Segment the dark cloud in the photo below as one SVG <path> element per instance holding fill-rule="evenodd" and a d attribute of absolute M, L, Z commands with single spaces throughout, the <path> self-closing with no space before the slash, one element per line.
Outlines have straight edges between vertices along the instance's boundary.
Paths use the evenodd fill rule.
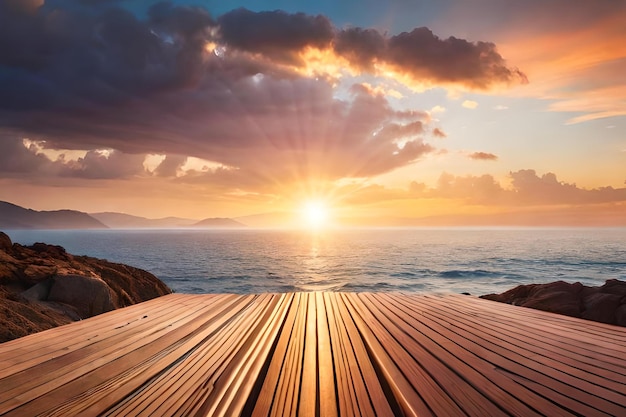
<path fill-rule="evenodd" d="M 0 175 L 7 177 L 18 177 L 24 180 L 35 180 L 39 177 L 43 178 L 66 177 L 92 179 L 113 179 L 128 178 L 146 173 L 143 165 L 144 155 L 130 155 L 115 151 L 87 151 L 85 156 L 75 159 L 66 158 L 64 154 L 53 160 L 42 152 L 43 142 L 32 142 L 27 146 L 22 139 L 13 137 L 1 137 L 0 142 Z"/>
<path fill-rule="evenodd" d="M 485 152 L 474 152 L 468 155 L 469 159 L 480 160 L 494 161 L 498 159 L 498 156 L 494 154 Z"/>
<path fill-rule="evenodd" d="M 7 9 L 11 10 L 16 13 L 35 13 L 38 8 L 44 3 L 44 0 L 2 0 L 2 1 Z"/>
<path fill-rule="evenodd" d="M 229 47 L 248 52 L 260 53 L 273 58 L 294 63 L 299 61 L 296 57 L 297 52 L 308 46 L 315 47 L 321 49 L 328 47 L 334 36 L 334 27 L 327 17 L 319 15 L 312 16 L 301 13 L 291 14 L 279 10 L 260 12 L 252 12 L 242 7 L 220 16 L 218 20 L 221 40 Z"/>
<path fill-rule="evenodd" d="M 381 33 L 374 29 L 349 28 L 344 30 L 339 31 L 335 39 L 334 48 L 339 55 L 345 58 L 353 65 L 360 69 L 367 71 L 373 71 L 376 60 L 380 58 L 384 57 L 387 46 L 387 40 Z"/>
<path fill-rule="evenodd" d="M 387 62 L 402 72 L 408 73 L 413 78 L 417 80 L 425 79 L 437 82 L 465 84 L 475 88 L 486 88 L 495 83 L 507 83 L 516 81 L 527 82 L 526 76 L 517 69 L 509 68 L 501 55 L 497 52 L 495 44 L 487 42 L 470 42 L 466 40 L 453 37 L 441 39 L 432 33 L 428 28 L 422 27 L 409 32 L 404 32 L 389 39 L 386 57 Z"/>
<path fill-rule="evenodd" d="M 37 155 L 34 150 L 30 150 L 25 147 L 21 138 L 9 136 L 0 136 L 0 174 L 4 176 L 13 176 L 17 174 L 21 174 L 37 172 L 45 168 L 51 161 L 43 155 Z"/>

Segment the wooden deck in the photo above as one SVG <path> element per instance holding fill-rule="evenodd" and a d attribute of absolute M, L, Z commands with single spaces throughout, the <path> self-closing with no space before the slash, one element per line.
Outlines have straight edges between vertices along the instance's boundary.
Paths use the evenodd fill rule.
<path fill-rule="evenodd" d="M 424 416 L 606 416 L 626 416 L 626 329 L 483 300 L 467 296 L 334 293 L 315 293 L 248 295 L 190 295 L 174 294 L 0 345 L 0 415 L 107 416 L 245 415 L 260 416 L 382 416 L 401 415 Z"/>

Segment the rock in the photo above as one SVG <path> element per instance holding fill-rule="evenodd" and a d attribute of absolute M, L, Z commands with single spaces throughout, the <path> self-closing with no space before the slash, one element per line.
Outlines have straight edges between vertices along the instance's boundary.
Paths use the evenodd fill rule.
<path fill-rule="evenodd" d="M 626 282 L 613 279 L 607 280 L 605 284 L 599 287 L 584 286 L 580 283 L 569 283 L 560 281 L 544 284 L 537 284 L 521 285 L 501 294 L 489 294 L 480 297 L 487 299 L 551 312 L 611 324 L 626 326 Z"/>
<path fill-rule="evenodd" d="M 626 282 L 615 279 L 611 279 L 606 281 L 604 285 L 599 288 L 599 291 L 603 293 L 612 294 L 618 295 L 623 297 L 626 296 Z"/>
<path fill-rule="evenodd" d="M 0 232 L 0 250 L 5 251 L 11 250 L 12 246 L 12 242 L 9 236 L 2 232 Z"/>
<path fill-rule="evenodd" d="M 85 319 L 115 309 L 114 295 L 110 287 L 101 279 L 78 275 L 64 275 L 53 277 L 47 300 L 48 301 L 62 303 L 73 307 L 81 318 Z"/>
<path fill-rule="evenodd" d="M 12 243 L 7 235 L 0 231 L 0 343 L 29 334 L 151 299 L 160 296 L 171 293 L 170 289 L 155 276 L 143 270 L 94 258 L 68 254 L 63 247 L 38 243 L 30 247 Z"/>
<path fill-rule="evenodd" d="M 20 294 L 22 298 L 31 301 L 47 301 L 53 281 L 50 279 L 43 281 L 36 284 Z"/>
<path fill-rule="evenodd" d="M 619 326 L 623 326 L 626 327 L 626 303 L 623 303 L 616 309 L 615 313 L 615 317 L 616 321 L 615 324 Z"/>
<path fill-rule="evenodd" d="M 620 295 L 599 293 L 589 295 L 583 299 L 583 311 L 581 317 L 590 320 L 611 324 L 616 324 L 616 311 L 620 306 L 620 301 L 622 297 Z"/>
<path fill-rule="evenodd" d="M 576 317 L 580 317 L 580 301 L 576 295 L 566 291 L 543 291 L 529 299 L 518 305 L 525 307 Z"/>

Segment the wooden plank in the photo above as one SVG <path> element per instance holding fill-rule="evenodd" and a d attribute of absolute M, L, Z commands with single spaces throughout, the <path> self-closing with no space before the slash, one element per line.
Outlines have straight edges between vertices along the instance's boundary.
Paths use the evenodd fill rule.
<path fill-rule="evenodd" d="M 459 314 L 468 316 L 480 321 L 492 324 L 499 327 L 508 328 L 512 331 L 528 335 L 541 340 L 564 352 L 574 352 L 594 358 L 601 358 L 608 368 L 623 371 L 626 367 L 626 357 L 622 354 L 626 349 L 625 345 L 616 344 L 599 338 L 594 338 L 587 335 L 581 337 L 575 328 L 568 330 L 563 326 L 555 325 L 554 319 L 558 319 L 559 324 L 564 318 L 576 322 L 581 320 L 557 315 L 545 312 L 541 312 L 540 318 L 531 319 L 527 318 L 521 320 L 511 313 L 498 313 L 498 309 L 493 309 L 493 304 L 501 304 L 485 300 L 472 304 L 470 300 L 463 300 L 457 304 L 456 300 L 449 305 Z"/>
<path fill-rule="evenodd" d="M 574 411 L 578 411 L 589 406 L 609 414 L 620 414 L 626 411 L 622 404 L 626 404 L 626 398 L 623 385 L 588 372 L 581 372 L 577 367 L 571 367 L 541 355 L 531 355 L 524 348 L 512 349 L 510 344 L 505 343 L 503 348 L 494 338 L 485 341 L 484 336 L 465 343 L 465 347 L 491 361 L 499 368 L 513 375 L 518 375 L 527 380 L 541 383 L 546 387 L 542 391 L 546 392 L 546 388 L 569 397 L 569 400 L 560 395 L 554 397 L 556 401 Z M 457 334 L 461 335 L 468 334 L 466 327 L 457 327 Z M 445 322 L 441 325 L 449 328 L 451 324 Z M 410 309 L 403 311 L 411 316 Z M 589 408 L 588 413 L 598 412 Z"/>
<path fill-rule="evenodd" d="M 110 338 L 105 341 L 100 340 L 89 344 L 82 349 L 59 356 L 39 364 L 38 369 L 41 374 L 41 378 L 33 379 L 31 373 L 24 371 L 14 374 L 2 379 L 3 392 L 0 393 L 0 410 L 4 409 L 6 401 L 18 402 L 28 395 L 29 400 L 35 398 L 37 393 L 41 394 L 62 385 L 66 376 L 78 375 L 82 372 L 88 372 L 90 368 L 94 369 L 108 357 L 115 357 L 125 344 L 144 340 L 141 334 L 134 335 L 130 338 L 123 334 L 114 338 Z M 121 343 L 110 347 L 104 343 L 112 341 L 113 345 L 119 341 Z M 79 331 L 74 338 L 80 338 L 84 335 Z M 153 328 L 147 327 L 151 333 L 156 333 Z M 126 329 L 118 329 L 121 334 Z M 81 326 L 74 326 L 81 330 Z M 86 369 L 80 369 L 83 365 Z M 20 399 L 15 397 L 21 395 Z"/>
<path fill-rule="evenodd" d="M 351 402 L 351 408 L 355 415 L 370 416 L 376 415 L 367 393 L 367 388 L 359 369 L 359 365 L 351 342 L 347 328 L 349 324 L 342 313 L 341 302 L 335 294 L 328 294 L 329 307 L 333 312 L 333 316 L 336 322 L 336 331 L 335 335 L 337 342 L 333 341 L 334 345 L 339 346 L 342 352 L 341 358 L 344 359 L 338 364 L 341 368 L 341 376 L 342 389 L 346 400 Z"/>
<path fill-rule="evenodd" d="M 494 301 L 473 297 L 467 297 L 456 294 L 452 294 L 448 297 L 455 298 L 455 303 L 464 303 L 468 298 L 476 304 L 480 304 L 485 308 L 494 308 L 499 311 L 504 306 L 504 310 L 516 314 L 516 317 L 543 320 L 547 315 L 551 316 L 550 321 L 555 323 L 562 327 L 572 329 L 579 333 L 585 333 L 594 337 L 604 338 L 619 343 L 626 343 L 626 332 L 624 327 L 578 318 L 572 317 L 531 308 L 516 306 L 504 303 L 498 303 L 494 306 Z"/>
<path fill-rule="evenodd" d="M 517 406 L 520 397 L 521 386 L 518 379 L 509 378 L 511 374 L 524 376 L 524 378 L 534 381 L 541 381 L 544 386 L 551 387 L 548 395 L 560 404 L 556 410 L 553 402 L 541 401 L 539 396 L 526 400 L 525 404 L 539 410 L 546 415 L 561 414 L 582 412 L 599 415 L 599 405 L 610 408 L 610 404 L 602 401 L 596 397 L 579 391 L 572 386 L 558 380 L 551 369 L 544 370 L 549 376 L 527 367 L 528 363 L 522 364 L 481 346 L 474 341 L 451 332 L 449 328 L 437 323 L 426 316 L 418 314 L 413 315 L 409 309 L 402 309 L 403 302 L 398 305 L 399 298 L 392 296 L 385 305 L 392 310 L 400 321 L 408 323 L 421 333 L 433 338 L 441 348 L 434 346 L 430 348 L 440 352 L 441 358 L 454 367 L 469 380 L 472 378 L 472 385 L 481 390 L 496 403 L 507 404 L 507 407 Z M 388 295 L 379 294 L 380 299 L 386 300 Z M 592 407 L 586 405 L 587 400 L 593 403 Z M 504 355 L 516 355 L 510 351 Z M 580 400 L 573 398 L 580 394 Z M 561 372 L 560 377 L 567 378 Z M 452 343 L 446 344 L 446 340 Z"/>
<path fill-rule="evenodd" d="M 31 346 L 51 344 L 50 338 L 54 339 L 52 342 L 62 342 L 62 340 L 56 340 L 56 336 L 60 336 L 75 332 L 79 329 L 85 330 L 89 330 L 93 328 L 93 324 L 109 322 L 116 322 L 127 313 L 131 314 L 151 308 L 155 305 L 161 305 L 162 301 L 174 302 L 178 299 L 185 299 L 188 297 L 183 294 L 169 294 L 136 304 L 115 310 L 116 315 L 107 314 L 103 314 L 86 319 L 70 323 L 49 329 L 44 332 L 40 332 L 2 343 L 3 359 L 11 356 L 14 351 L 24 348 L 31 348 Z M 27 344 L 23 342 L 26 338 L 31 342 Z"/>
<path fill-rule="evenodd" d="M 230 398 L 224 399 L 228 407 L 222 411 L 218 409 L 225 416 L 229 416 L 243 414 L 249 415 L 251 411 L 252 403 L 250 402 L 256 398 L 258 393 L 253 391 L 254 389 L 259 390 L 262 382 L 261 375 L 264 374 L 263 369 L 268 368 L 272 352 L 287 315 L 291 307 L 294 295 L 292 293 L 281 296 L 281 305 L 280 309 L 274 312 L 272 317 L 261 342 L 251 341 L 252 345 L 256 346 L 258 353 L 253 361 L 249 366 L 249 370 L 246 375 L 246 379 L 240 384 L 238 389 L 234 389 L 234 386 L 229 386 Z M 239 394 L 248 392 L 249 396 Z"/>
<path fill-rule="evenodd" d="M 334 417 L 338 416 L 336 392 L 335 391 L 335 374 L 333 364 L 333 354 L 326 303 L 324 299 L 324 295 L 320 292 L 315 292 L 317 312 L 318 356 L 318 376 L 319 406 L 319 415 L 326 417 Z"/>
<path fill-rule="evenodd" d="M 219 327 L 212 333 L 201 339 L 199 334 L 197 340 L 199 341 L 196 345 L 192 345 L 192 349 L 177 358 L 176 353 L 169 356 L 176 360 L 163 371 L 153 368 L 137 370 L 144 374 L 156 373 L 160 377 L 168 377 L 173 370 L 184 370 L 186 364 L 201 351 L 209 350 L 207 359 L 214 363 L 219 364 L 229 359 L 227 355 L 230 351 L 237 348 L 241 337 L 237 326 L 243 322 L 243 328 L 247 329 L 249 323 L 245 321 L 255 316 L 256 311 L 254 307 L 262 308 L 263 303 L 259 301 L 259 297 L 255 297 L 252 301 L 236 312 L 237 306 L 233 310 L 229 310 L 226 314 L 233 314 L 230 318 L 226 319 L 223 326 Z M 92 415 L 99 415 L 105 411 L 102 404 L 112 404 L 115 398 L 123 398 L 136 390 L 141 389 L 154 382 L 157 378 L 153 378 L 140 386 L 126 383 L 123 392 L 119 387 L 115 390 L 108 390 L 105 397 L 97 398 L 90 396 L 91 408 L 82 408 L 78 411 Z M 158 405 L 162 406 L 162 412 L 169 414 L 166 407 L 162 404 L 162 400 L 174 400 L 175 405 L 180 403 L 181 399 L 190 398 L 190 393 L 181 390 L 177 379 L 169 378 L 167 390 L 160 397 L 152 398 L 153 402 L 148 398 L 148 407 L 141 410 L 137 415 L 154 415 L 158 409 Z M 219 343 L 225 334 L 230 334 L 232 338 L 229 343 L 219 345 L 222 349 L 220 353 L 209 351 Z M 194 388 L 202 387 L 207 382 L 188 377 L 186 374 L 183 382 L 190 380 L 195 382 Z M 198 368 L 193 368 L 193 374 L 198 375 Z M 207 315 L 207 324 L 211 318 Z M 244 314 L 251 310 L 251 314 Z M 146 396 L 142 391 L 142 397 Z M 136 378 L 125 378 L 135 380 Z"/>
<path fill-rule="evenodd" d="M 24 385 L 29 387 L 34 384 L 24 383 L 14 388 L 16 396 L 6 402 L 12 408 L 17 405 L 21 405 L 19 412 L 23 415 L 35 415 L 48 409 L 50 403 L 63 403 L 115 378 L 120 378 L 132 384 L 141 384 L 142 380 L 138 376 L 148 379 L 153 375 L 141 372 L 141 368 L 145 369 L 152 368 L 154 372 L 167 366 L 178 357 L 221 326 L 228 320 L 230 314 L 235 314 L 240 310 L 229 308 L 231 304 L 236 303 L 242 306 L 250 302 L 251 297 L 242 297 L 236 296 L 220 298 L 216 306 L 206 306 L 199 311 L 195 311 L 186 318 L 185 326 L 179 326 L 169 331 L 169 328 L 173 323 L 164 323 L 164 329 L 158 329 L 149 337 L 143 337 L 139 340 L 134 340 L 132 344 L 124 346 L 120 343 L 109 345 L 104 349 L 91 350 L 87 357 L 73 357 L 71 363 L 66 356 L 56 372 L 53 365 L 43 384 L 24 390 Z M 218 313 L 208 322 L 193 322 L 196 318 L 209 311 L 213 314 Z M 126 373 L 131 373 L 135 378 L 125 378 Z M 38 369 L 50 364 L 50 361 L 41 365 Z M 227 313 L 220 317 L 219 312 Z M 103 352 L 104 356 L 100 357 L 99 352 Z"/>
<path fill-rule="evenodd" d="M 194 402 L 201 392 L 213 390 L 215 373 L 219 375 L 221 365 L 232 360 L 233 351 L 239 349 L 245 336 L 245 331 L 252 329 L 252 322 L 256 319 L 264 320 L 264 317 L 258 315 L 269 309 L 273 310 L 274 305 L 270 303 L 271 296 L 267 295 L 256 299 L 252 304 L 253 308 L 235 317 L 186 357 L 169 367 L 154 379 L 145 383 L 141 389 L 141 396 L 129 396 L 126 401 L 119 404 L 108 413 L 112 415 L 154 415 L 159 409 L 161 413 L 173 415 L 183 402 Z"/>
<path fill-rule="evenodd" d="M 354 294 L 345 294 L 344 298 L 350 306 L 352 313 L 352 317 L 367 348 L 374 365 L 378 369 L 400 409 L 400 413 L 406 416 L 433 416 L 433 413 L 424 400 L 413 387 L 407 378 L 416 379 L 411 368 L 411 361 L 405 362 L 402 372 L 390 356 L 392 354 L 397 358 L 402 358 L 402 354 L 407 352 L 397 351 L 399 347 L 391 335 L 385 332 L 380 323 L 375 320 L 371 313 Z M 428 381 L 426 376 L 422 374 L 424 381 Z"/>
<path fill-rule="evenodd" d="M 352 379 L 362 379 L 365 389 L 359 401 L 359 408 L 362 412 L 368 399 L 370 404 L 367 405 L 368 415 L 371 406 L 374 415 L 391 415 L 393 412 L 383 388 L 365 345 L 353 319 L 353 313 L 349 308 L 344 298 L 339 294 L 336 293 L 331 296 L 337 300 L 336 304 L 339 313 L 343 318 L 344 327 L 349 339 L 349 344 L 352 348 L 353 359 L 355 363 L 350 365 L 351 375 Z"/>
<path fill-rule="evenodd" d="M 347 365 L 347 360 L 346 348 L 344 344 L 339 330 L 342 326 L 341 317 L 336 315 L 333 306 L 333 301 L 330 294 L 324 294 L 324 298 L 328 320 L 330 337 L 333 355 L 333 360 L 334 380 L 337 392 L 338 409 L 339 415 L 357 415 L 358 406 L 354 397 L 354 390 L 352 386 L 349 374 L 349 368 Z"/>
<path fill-rule="evenodd" d="M 299 369 L 302 362 L 301 341 L 303 337 L 302 326 L 307 297 L 303 294 L 298 292 L 295 296 L 280 333 L 278 342 L 266 374 L 256 403 L 252 412 L 253 416 L 283 416 L 295 415 L 297 396 L 296 385 L 300 386 Z"/>
<path fill-rule="evenodd" d="M 93 343 L 99 339 L 106 338 L 107 333 L 116 330 L 121 327 L 129 327 L 154 318 L 176 308 L 177 299 L 182 299 L 168 294 L 163 300 L 151 300 L 144 303 L 140 306 L 136 305 L 117 310 L 115 315 L 105 314 L 72 323 L 72 326 L 65 325 L 4 343 L 2 347 L 3 354 L 0 360 L 0 368 L 4 377 L 30 367 L 32 363 L 38 363 L 44 360 L 58 356 L 80 348 L 86 344 Z M 81 334 L 80 338 L 73 337 L 77 334 Z"/>
<path fill-rule="evenodd" d="M 519 398 L 505 389 L 512 384 L 511 380 L 496 372 L 487 378 L 481 371 L 491 365 L 474 355 L 464 355 L 463 361 L 457 355 L 465 352 L 456 349 L 451 353 L 449 349 L 455 348 L 438 333 L 433 331 L 418 320 L 407 321 L 407 317 L 390 301 L 386 301 L 382 294 L 363 294 L 362 299 L 369 301 L 369 307 L 390 333 L 395 337 L 417 362 L 421 363 L 456 404 L 463 408 L 463 412 L 473 416 L 498 415 L 504 414 L 500 407 L 504 406 L 508 413 L 520 416 L 538 415 L 534 409 L 542 405 L 553 413 L 562 413 L 562 409 L 545 400 L 539 398 L 528 391 L 520 393 L 532 400 L 528 402 L 521 402 Z M 441 415 L 446 413 L 445 409 L 435 413 Z"/>
<path fill-rule="evenodd" d="M 289 342 L 294 329 L 298 309 L 297 305 L 301 302 L 301 294 L 295 294 L 292 300 L 283 325 L 278 336 L 278 340 L 266 374 L 253 411 L 253 415 L 258 416 L 265 416 L 269 415 L 275 398 L 279 379 L 284 365 L 287 362 L 286 359 Z"/>
<path fill-rule="evenodd" d="M 616 340 L 614 336 L 615 332 L 624 332 L 622 328 L 601 323 L 592 322 L 578 318 L 564 316 L 553 313 L 486 300 L 469 297 L 465 299 L 454 296 L 449 296 L 455 299 L 454 303 L 465 304 L 469 302 L 480 303 L 484 305 L 483 313 L 488 311 L 494 316 L 498 316 L 502 319 L 509 320 L 514 324 L 522 324 L 539 331 L 551 332 L 556 336 L 575 341 L 582 346 L 590 343 L 603 350 L 602 354 L 619 356 L 619 349 L 625 346 L 623 340 Z M 610 327 L 610 333 L 597 329 Z"/>
<path fill-rule="evenodd" d="M 306 294 L 302 294 L 298 307 L 294 330 L 289 341 L 288 347 L 287 360 L 283 369 L 279 383 L 278 395 L 275 399 L 271 412 L 271 416 L 291 416 L 297 414 L 297 406 L 301 381 L 301 376 L 302 370 L 304 333 L 306 313 L 308 306 L 308 298 Z"/>
<path fill-rule="evenodd" d="M 319 407 L 318 400 L 318 384 L 317 361 L 317 324 L 316 299 L 313 293 L 306 293 L 307 305 L 304 340 L 304 347 L 302 369 L 302 375 L 297 412 L 297 416 L 308 417 L 313 417 L 317 415 Z"/>
<path fill-rule="evenodd" d="M 272 296 L 263 313 L 256 315 L 256 324 L 234 356 L 229 359 L 219 377 L 215 378 L 215 387 L 209 396 L 204 396 L 202 406 L 198 409 L 192 409 L 191 412 L 196 415 L 229 416 L 240 414 L 253 387 L 259 377 L 259 372 L 264 363 L 268 361 L 267 355 L 284 319 L 289 303 L 282 303 L 282 308 L 278 308 L 285 296 Z"/>
<path fill-rule="evenodd" d="M 372 358 L 376 361 L 376 365 L 380 369 L 404 414 L 414 416 L 431 416 L 438 415 L 459 416 L 466 415 L 433 378 L 399 342 L 388 330 L 384 321 L 379 317 L 366 305 L 366 301 L 358 294 L 349 294 L 344 297 L 351 305 L 353 311 L 358 313 L 358 318 L 354 316 L 360 333 L 370 350 Z"/>
<path fill-rule="evenodd" d="M 595 351 L 579 349 L 571 350 L 564 349 L 562 345 L 555 347 L 553 343 L 548 343 L 543 335 L 535 335 L 530 332 L 520 332 L 512 330 L 510 326 L 498 326 L 487 320 L 477 320 L 473 314 L 467 314 L 467 310 L 459 310 L 446 303 L 426 297 L 422 297 L 421 303 L 411 303 L 413 309 L 420 314 L 430 314 L 447 322 L 446 326 L 459 327 L 469 332 L 475 337 L 489 340 L 489 343 L 504 347 L 510 346 L 514 349 L 523 349 L 528 356 L 538 363 L 548 365 L 553 362 L 571 368 L 583 378 L 597 376 L 596 382 L 601 384 L 615 382 L 611 389 L 626 394 L 626 368 L 619 368 L 595 357 Z"/>
<path fill-rule="evenodd" d="M 65 336 L 68 340 L 77 340 L 81 341 L 88 340 L 83 345 L 79 352 L 74 352 L 70 350 L 66 353 L 63 348 L 63 355 L 56 355 L 51 360 L 47 360 L 38 365 L 47 375 L 49 370 L 59 370 L 59 365 L 65 362 L 69 362 L 74 369 L 77 364 L 74 358 L 87 359 L 86 355 L 91 354 L 96 357 L 100 358 L 103 354 L 101 345 L 116 343 L 120 341 L 128 342 L 128 334 L 132 335 L 136 337 L 139 333 L 138 329 L 133 329 L 128 333 L 126 326 L 122 325 L 113 328 L 112 337 L 104 339 L 98 339 L 94 342 L 92 335 L 85 335 L 81 330 L 81 326 L 73 326 L 77 330 L 72 334 Z M 25 375 L 21 372 L 16 375 L 10 375 L 5 379 L 9 381 L 8 385 L 18 386 L 21 381 L 30 381 L 29 375 Z M 171 321 L 158 320 L 157 323 L 161 328 L 166 327 L 164 323 L 171 325 L 178 320 L 190 315 L 190 311 L 183 311 L 172 318 Z M 146 330 L 152 333 L 156 332 L 154 326 L 149 320 L 139 323 L 140 330 Z M 125 345 L 122 343 L 112 350 L 118 350 Z M 26 338 L 22 343 L 27 343 L 30 341 Z M 53 379 L 50 375 L 49 379 Z"/>

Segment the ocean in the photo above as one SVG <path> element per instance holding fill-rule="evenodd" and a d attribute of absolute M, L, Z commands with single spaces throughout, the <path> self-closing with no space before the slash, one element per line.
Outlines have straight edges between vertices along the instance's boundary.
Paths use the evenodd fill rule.
<path fill-rule="evenodd" d="M 389 229 L 337 230 L 321 232 L 250 230 L 15 230 L 6 232 L 14 242 L 25 244 L 41 242 L 63 246 L 69 253 L 96 257 L 141 268 L 153 273 L 177 293 L 250 293 L 304 291 L 388 291 L 486 294 L 505 291 L 520 284 L 543 283 L 560 280 L 600 286 L 607 279 L 626 279 L 626 228 L 602 229 L 546 229 L 542 228 L 482 229 L 465 228 L 443 229 L 420 228 L 416 229 Z"/>

